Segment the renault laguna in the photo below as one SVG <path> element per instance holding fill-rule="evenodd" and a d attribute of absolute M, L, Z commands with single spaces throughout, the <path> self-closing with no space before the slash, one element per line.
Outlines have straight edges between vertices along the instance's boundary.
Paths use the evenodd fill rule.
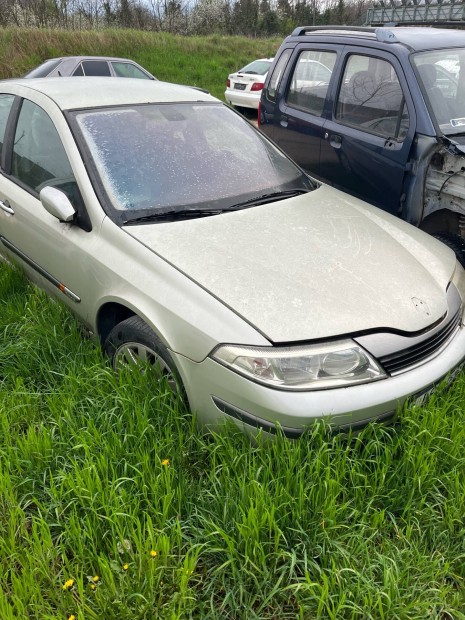
<path fill-rule="evenodd" d="M 310 178 L 246 120 L 212 96 L 186 87 L 144 80 L 121 80 L 77 77 L 3 81 L 0 86 L 0 250 L 4 258 L 18 263 L 31 280 L 68 305 L 87 329 L 97 337 L 115 369 L 151 365 L 154 373 L 185 398 L 201 424 L 210 427 L 229 419 L 248 432 L 281 430 L 290 437 L 297 437 L 316 420 L 324 419 L 337 428 L 358 428 L 372 420 L 390 420 L 405 401 L 423 398 L 436 384 L 460 367 L 465 355 L 463 319 L 465 276 L 452 251 L 434 238 L 388 214 Z"/>

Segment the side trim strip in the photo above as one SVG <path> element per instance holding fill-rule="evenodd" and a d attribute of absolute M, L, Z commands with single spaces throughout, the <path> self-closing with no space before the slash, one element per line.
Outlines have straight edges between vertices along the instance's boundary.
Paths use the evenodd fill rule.
<path fill-rule="evenodd" d="M 255 416 L 243 410 L 237 408 L 212 395 L 212 400 L 218 409 L 227 415 L 243 422 L 249 425 L 263 430 L 271 434 L 277 434 L 277 429 L 276 425 Z M 332 426 L 332 432 L 338 432 L 359 431 L 371 422 L 386 423 L 393 421 L 397 411 L 389 411 L 385 413 L 375 417 L 340 426 Z M 287 438 L 296 439 L 302 435 L 308 428 L 309 427 L 299 429 L 288 427 L 281 427 L 283 433 Z"/>
<path fill-rule="evenodd" d="M 217 408 L 224 413 L 229 416 L 239 420 L 249 425 L 263 430 L 271 434 L 277 434 L 277 429 L 276 425 L 255 416 L 243 410 L 237 408 L 212 395 L 212 399 Z M 304 433 L 305 429 L 297 429 L 286 427 L 281 427 L 284 435 L 291 439 L 296 439 Z"/>
<path fill-rule="evenodd" d="M 0 235 L 0 241 L 11 251 L 51 283 L 66 296 L 76 303 L 81 303 L 81 298 L 69 289 L 67 287 L 39 265 L 10 242 L 4 237 Z"/>

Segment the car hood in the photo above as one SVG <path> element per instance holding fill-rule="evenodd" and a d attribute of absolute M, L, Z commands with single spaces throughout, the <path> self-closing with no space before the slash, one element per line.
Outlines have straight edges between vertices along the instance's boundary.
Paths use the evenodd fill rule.
<path fill-rule="evenodd" d="M 455 269 L 455 254 L 440 242 L 400 220 L 343 193 L 323 185 L 311 193 L 270 204 L 205 218 L 125 227 L 126 232 L 144 244 L 234 311 L 272 342 L 285 343 L 332 337 L 377 329 L 417 332 L 438 321 L 447 311 L 445 291 Z"/>

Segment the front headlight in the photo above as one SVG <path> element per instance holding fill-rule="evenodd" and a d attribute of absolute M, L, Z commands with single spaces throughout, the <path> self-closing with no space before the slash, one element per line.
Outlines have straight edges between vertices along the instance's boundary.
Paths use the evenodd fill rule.
<path fill-rule="evenodd" d="M 282 390 L 307 390 L 342 387 L 384 378 L 386 374 L 373 358 L 363 349 L 351 340 L 344 340 L 325 344 L 307 346 L 262 348 L 230 345 L 221 345 L 211 353 L 212 358 L 235 371 L 257 382 Z"/>

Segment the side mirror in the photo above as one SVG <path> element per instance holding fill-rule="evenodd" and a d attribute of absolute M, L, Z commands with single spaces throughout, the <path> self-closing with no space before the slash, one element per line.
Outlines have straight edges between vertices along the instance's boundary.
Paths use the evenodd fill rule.
<path fill-rule="evenodd" d="M 51 186 L 47 186 L 42 189 L 39 194 L 39 198 L 45 210 L 62 222 L 70 222 L 75 218 L 76 211 L 67 196 L 60 190 Z"/>

